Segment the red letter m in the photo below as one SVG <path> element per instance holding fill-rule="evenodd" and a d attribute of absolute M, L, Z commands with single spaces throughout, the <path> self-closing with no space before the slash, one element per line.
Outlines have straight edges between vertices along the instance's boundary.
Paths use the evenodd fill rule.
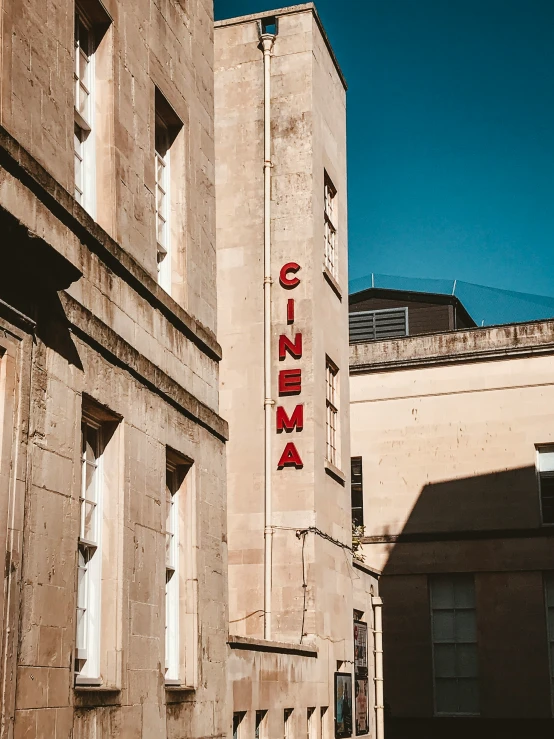
<path fill-rule="evenodd" d="M 303 404 L 299 404 L 295 408 L 290 418 L 283 407 L 279 406 L 277 407 L 276 416 L 276 422 L 277 432 L 279 433 L 283 431 L 289 432 L 295 429 L 298 431 L 303 431 Z"/>

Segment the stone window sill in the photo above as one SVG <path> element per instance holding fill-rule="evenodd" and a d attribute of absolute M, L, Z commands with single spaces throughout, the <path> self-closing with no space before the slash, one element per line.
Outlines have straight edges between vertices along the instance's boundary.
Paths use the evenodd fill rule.
<path fill-rule="evenodd" d="M 326 473 L 338 482 L 344 487 L 346 483 L 346 477 L 342 471 L 327 460 L 325 460 L 325 469 Z"/>
<path fill-rule="evenodd" d="M 339 299 L 342 302 L 342 292 L 339 284 L 335 277 L 331 273 L 324 265 L 323 270 L 323 275 L 326 280 Z"/>

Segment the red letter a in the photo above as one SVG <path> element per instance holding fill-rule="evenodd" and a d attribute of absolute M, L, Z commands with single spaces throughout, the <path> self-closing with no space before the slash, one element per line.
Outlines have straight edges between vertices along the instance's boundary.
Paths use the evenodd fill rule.
<path fill-rule="evenodd" d="M 281 469 L 288 466 L 293 466 L 297 469 L 301 469 L 303 467 L 303 463 L 297 450 L 294 443 L 290 442 L 286 444 L 278 464 L 278 468 Z"/>

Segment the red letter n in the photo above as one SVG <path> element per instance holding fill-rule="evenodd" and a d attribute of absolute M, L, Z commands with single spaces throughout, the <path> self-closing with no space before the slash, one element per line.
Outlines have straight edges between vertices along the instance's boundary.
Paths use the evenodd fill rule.
<path fill-rule="evenodd" d="M 279 359 L 284 360 L 286 356 L 286 350 L 290 353 L 292 357 L 298 359 L 302 357 L 302 333 L 297 333 L 293 343 L 286 335 L 280 335 L 279 340 Z"/>
<path fill-rule="evenodd" d="M 281 433 L 284 429 L 287 433 L 294 430 L 301 431 L 303 430 L 303 404 L 301 404 L 296 406 L 290 418 L 283 407 L 278 406 L 276 412 L 276 423 L 277 433 Z"/>

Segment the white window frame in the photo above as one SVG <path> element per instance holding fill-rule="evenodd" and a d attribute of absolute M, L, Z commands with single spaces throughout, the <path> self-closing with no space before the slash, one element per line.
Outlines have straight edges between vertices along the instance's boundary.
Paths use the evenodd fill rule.
<path fill-rule="evenodd" d="M 285 708 L 283 714 L 284 721 L 283 732 L 284 739 L 293 739 L 294 733 L 292 723 L 292 717 L 294 712 L 294 708 Z"/>
<path fill-rule="evenodd" d="M 180 610 L 179 606 L 180 596 L 180 562 L 181 550 L 179 538 L 179 493 L 178 470 L 177 466 L 167 459 L 166 466 L 166 558 L 165 571 L 166 575 L 165 598 L 165 682 L 169 685 L 180 685 Z"/>
<path fill-rule="evenodd" d="M 77 684 L 101 684 L 100 665 L 101 589 L 103 509 L 103 451 L 102 426 L 94 418 L 83 412 L 81 431 L 81 481 L 79 501 L 80 505 L 78 556 L 78 573 L 76 615 L 75 678 Z M 86 429 L 94 431 L 96 435 L 95 463 L 90 462 L 87 458 Z M 86 536 L 86 515 L 87 505 L 93 505 L 95 520 L 95 535 Z M 88 497 L 87 467 L 93 467 L 93 480 L 94 498 Z M 79 617 L 82 611 L 82 634 L 79 627 L 81 622 Z"/>
<path fill-rule="evenodd" d="M 327 728 L 328 722 L 328 706 L 321 706 L 320 709 L 320 735 L 321 739 L 328 739 L 328 732 Z"/>
<path fill-rule="evenodd" d="M 95 91 L 95 30 L 93 25 L 79 6 L 75 7 L 74 68 L 74 154 L 75 165 L 79 159 L 81 176 L 77 177 L 77 166 L 75 166 L 75 198 L 94 219 L 96 215 L 96 178 L 95 111 L 96 98 Z M 85 110 L 79 111 L 80 92 L 82 88 L 87 94 L 87 104 Z M 79 32 L 80 22 L 88 33 L 86 48 L 83 47 Z M 82 80 L 80 71 L 81 67 L 80 63 L 82 58 L 86 58 L 86 67 L 89 79 Z"/>
<path fill-rule="evenodd" d="M 541 525 L 546 526 L 554 526 L 554 521 L 544 521 L 543 503 L 542 482 L 543 478 L 554 478 L 554 445 L 536 445 L 536 472 L 539 496 L 539 507 L 540 511 Z M 551 459 L 547 459 L 547 455 L 552 455 Z"/>
<path fill-rule="evenodd" d="M 326 172 L 324 175 L 324 266 L 335 279 L 338 279 L 338 260 L 337 237 L 337 208 L 336 197 L 337 191 Z"/>
<path fill-rule="evenodd" d="M 339 428 L 338 430 L 339 416 L 339 389 L 338 382 L 339 372 L 338 368 L 330 358 L 326 356 L 326 460 L 333 466 L 338 468 L 340 463 L 338 446 Z"/>
<path fill-rule="evenodd" d="M 433 671 L 434 715 L 439 716 L 480 716 L 480 711 L 467 711 L 459 709 L 455 711 L 440 711 L 437 702 L 437 680 L 444 680 L 455 681 L 457 689 L 460 681 L 474 680 L 477 687 L 477 697 L 479 703 L 479 679 L 477 630 L 475 624 L 475 634 L 473 638 L 458 639 L 456 635 L 456 613 L 473 612 L 476 625 L 476 615 L 475 586 L 473 576 L 462 574 L 438 575 L 429 577 L 429 587 L 431 622 L 432 661 Z M 457 674 L 459 670 L 458 659 L 456 648 L 458 645 L 462 646 L 475 645 L 476 675 L 466 676 Z M 437 648 L 441 646 L 454 646 L 455 662 L 454 670 L 456 674 L 451 676 L 437 675 Z M 436 625 L 437 613 L 453 613 L 453 637 L 449 639 L 436 639 Z M 440 580 L 444 582 L 450 580 L 455 598 L 449 606 L 440 605 L 433 591 Z M 471 583 L 472 593 L 472 605 L 466 605 L 456 602 L 456 583 Z"/>
<path fill-rule="evenodd" d="M 246 715 L 246 711 L 239 711 L 237 712 L 233 712 L 233 739 L 241 739 L 243 731 L 242 727 L 243 721 Z"/>
<path fill-rule="evenodd" d="M 171 294 L 172 271 L 171 266 L 172 255 L 171 251 L 171 182 L 170 141 L 169 126 L 156 111 L 156 139 L 160 138 L 158 131 L 163 130 L 164 147 L 165 151 L 161 152 L 157 142 L 155 146 L 155 211 L 157 254 L 158 284 L 167 292 Z M 160 220 L 164 223 L 163 227 L 160 231 L 159 224 Z"/>
<path fill-rule="evenodd" d="M 543 575 L 545 599 L 545 605 L 547 625 L 547 631 L 549 658 L 550 681 L 551 703 L 551 711 L 554 716 L 554 572 L 548 572 Z"/>
<path fill-rule="evenodd" d="M 307 733 L 306 735 L 307 739 L 317 739 L 316 711 L 316 707 L 307 707 Z"/>

